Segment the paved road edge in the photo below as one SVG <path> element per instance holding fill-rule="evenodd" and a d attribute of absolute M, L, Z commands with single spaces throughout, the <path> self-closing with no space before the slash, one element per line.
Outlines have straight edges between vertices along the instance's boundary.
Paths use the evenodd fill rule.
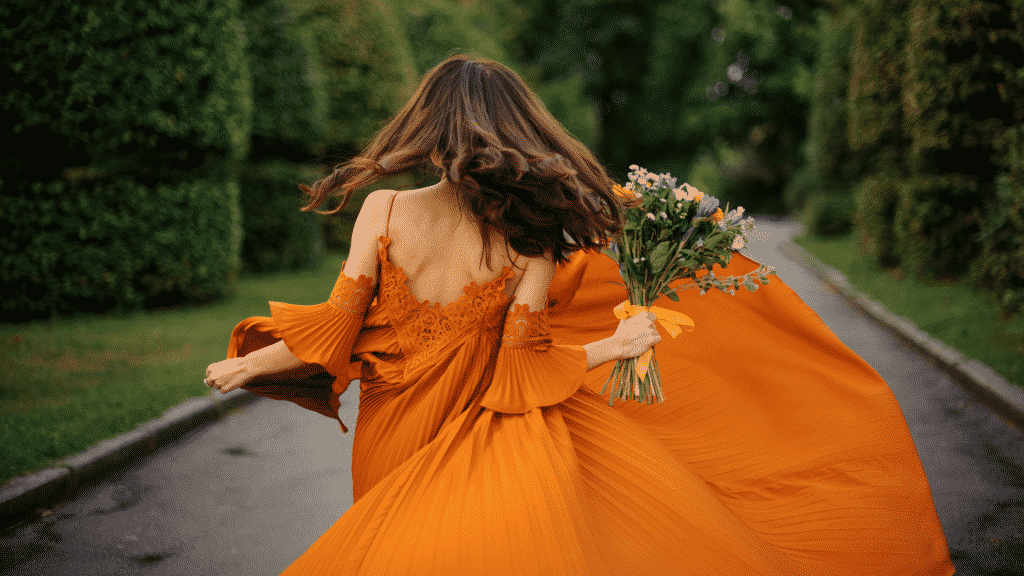
<path fill-rule="evenodd" d="M 8 484 L 0 489 L 0 530 L 6 530 L 21 523 L 38 519 L 55 507 L 74 499 L 79 491 L 99 483 L 117 473 L 129 469 L 157 450 L 180 439 L 208 423 L 221 418 L 232 409 L 252 402 L 261 397 L 240 388 L 224 395 L 214 390 L 208 396 L 190 398 L 166 410 L 160 417 L 141 423 L 133 430 L 100 442 L 84 451 L 59 460 L 56 465 L 31 474 L 16 477 Z"/>
<path fill-rule="evenodd" d="M 929 357 L 970 393 L 1014 427 L 1024 432 L 1024 390 L 1012 384 L 988 365 L 964 355 L 958 350 L 931 336 L 919 328 L 910 320 L 893 312 L 854 287 L 840 271 L 822 262 L 790 238 L 780 242 L 779 250 L 786 256 L 802 265 L 835 289 L 868 315 Z"/>

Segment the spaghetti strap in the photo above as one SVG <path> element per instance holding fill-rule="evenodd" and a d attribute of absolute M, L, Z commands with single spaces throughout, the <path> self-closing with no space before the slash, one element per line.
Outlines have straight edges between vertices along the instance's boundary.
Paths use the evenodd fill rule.
<path fill-rule="evenodd" d="M 390 237 L 388 233 L 389 229 L 389 225 L 390 215 L 394 200 L 398 193 L 396 190 L 391 196 L 389 200 L 389 206 L 388 213 L 386 221 L 385 234 L 389 239 Z"/>

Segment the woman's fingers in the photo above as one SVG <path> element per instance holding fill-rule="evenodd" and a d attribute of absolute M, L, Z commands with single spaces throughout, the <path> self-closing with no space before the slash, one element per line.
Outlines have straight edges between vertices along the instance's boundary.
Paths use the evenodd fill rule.
<path fill-rule="evenodd" d="M 206 381 L 208 386 L 215 388 L 225 393 L 240 387 L 246 383 L 247 375 L 245 368 L 240 358 L 234 358 L 210 364 L 207 370 L 207 376 Z"/>

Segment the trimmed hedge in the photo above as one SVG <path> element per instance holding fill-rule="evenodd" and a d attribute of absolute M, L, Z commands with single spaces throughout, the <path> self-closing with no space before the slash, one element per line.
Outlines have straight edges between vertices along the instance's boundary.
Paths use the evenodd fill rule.
<path fill-rule="evenodd" d="M 808 122 L 808 135 L 804 145 L 805 165 L 784 189 L 784 200 L 788 210 L 798 210 L 804 207 L 810 197 L 820 190 L 829 190 L 850 195 L 855 175 L 860 171 L 847 141 L 847 113 L 846 104 L 852 42 L 852 24 L 849 11 L 842 11 L 832 18 L 822 13 L 819 19 L 818 51 L 814 68 L 814 85 Z"/>
<path fill-rule="evenodd" d="M 867 176 L 855 185 L 853 193 L 854 206 L 853 213 L 853 229 L 863 253 L 872 257 L 881 267 L 888 268 L 898 266 L 901 260 L 895 246 L 896 242 L 893 226 L 899 195 L 901 180 L 882 176 Z"/>
<path fill-rule="evenodd" d="M 242 15 L 248 41 L 246 52 L 250 60 L 254 97 L 254 110 L 252 134 L 252 149 L 248 161 L 259 161 L 276 157 L 283 157 L 295 161 L 306 161 L 318 152 L 326 137 L 328 103 L 324 94 L 323 81 L 309 33 L 298 26 L 292 10 L 285 0 L 245 0 Z"/>
<path fill-rule="evenodd" d="M 310 41 L 317 51 L 317 64 L 324 82 L 328 103 L 327 142 L 329 147 L 346 152 L 362 149 L 386 120 L 390 118 L 413 93 L 417 79 L 409 42 L 388 4 L 369 0 L 354 0 L 350 2 L 322 3 L 298 13 L 297 23 L 305 33 L 310 34 Z"/>
<path fill-rule="evenodd" d="M 919 279 L 963 275 L 979 252 L 976 242 L 983 216 L 982 209 L 994 202 L 998 157 L 1007 127 L 1021 122 L 1023 87 L 1012 75 L 1024 64 L 1024 37 L 1021 33 L 1019 12 L 1016 23 L 1006 2 L 956 0 L 940 3 L 912 0 L 909 9 L 908 35 L 905 48 L 906 77 L 900 88 L 906 132 L 911 138 L 906 160 L 912 178 L 904 183 L 895 225 L 899 246 L 908 267 Z"/>
<path fill-rule="evenodd" d="M 4 181 L 13 169 L 28 181 L 48 182 L 60 176 L 63 167 L 89 165 L 110 174 L 121 173 L 141 174 L 155 167 L 190 170 L 203 163 L 207 155 L 240 159 L 247 153 L 252 110 L 251 83 L 244 51 L 245 41 L 236 0 L 176 0 L 99 2 L 11 0 L 0 3 L 0 49 L 4 53 L 3 84 L 9 87 L 3 98 L 4 122 L 19 145 L 5 148 Z"/>
<path fill-rule="evenodd" d="M 863 175 L 874 175 L 899 178 L 906 175 L 904 152 L 911 144 L 906 134 L 900 90 L 905 75 L 904 50 L 908 32 L 906 18 L 909 0 L 864 0 L 850 6 L 849 16 L 854 25 L 846 103 L 847 111 L 847 141 L 858 164 L 863 167 Z"/>
<path fill-rule="evenodd" d="M 901 182 L 898 192 L 898 200 L 893 226 L 895 237 L 895 248 L 905 269 L 917 278 L 928 281 L 943 278 L 959 277 L 968 271 L 968 263 L 979 255 L 974 239 L 979 229 L 981 210 L 975 204 L 979 195 L 979 177 L 966 174 L 945 174 L 941 176 L 914 176 Z"/>
<path fill-rule="evenodd" d="M 837 192 L 810 196 L 802 213 L 802 217 L 805 227 L 809 233 L 818 236 L 835 236 L 848 234 L 852 228 L 852 215 L 855 207 L 853 199 L 847 193 Z"/>
<path fill-rule="evenodd" d="M 977 240 L 981 254 L 972 265 L 968 280 L 977 287 L 988 290 L 994 295 L 997 304 L 1005 318 L 1024 311 L 1024 124 L 1007 131 L 1008 151 L 1006 164 L 1010 171 L 999 174 L 996 179 L 996 199 L 985 209 L 983 224 Z M 1018 73 L 1024 77 L 1024 69 Z"/>
<path fill-rule="evenodd" d="M 534 59 L 524 56 L 520 46 L 527 31 L 532 37 L 536 32 L 528 20 L 537 6 L 528 8 L 510 0 L 470 3 L 453 1 L 426 3 L 419 0 L 400 0 L 396 2 L 398 19 L 410 44 L 415 63 L 416 75 L 420 76 L 455 52 L 468 52 L 497 60 L 515 71 L 535 92 L 550 112 L 576 138 L 589 147 L 596 144 L 596 106 L 584 96 L 584 81 L 581 73 L 571 73 L 561 77 L 546 77 L 543 65 L 520 65 L 516 62 L 529 62 Z M 519 53 L 515 59 L 509 52 Z"/>
<path fill-rule="evenodd" d="M 239 180 L 241 191 L 240 201 L 245 231 L 241 257 L 244 273 L 260 274 L 318 268 L 326 252 L 322 216 L 314 212 L 303 212 L 299 209 L 303 204 L 303 194 L 297 187 L 298 182 L 313 182 L 320 176 L 315 168 L 304 167 L 287 161 L 279 160 L 260 164 L 248 164 L 242 168 Z"/>
<path fill-rule="evenodd" d="M 2 70 L 8 89 L 3 99 L 3 125 L 15 145 L 6 147 L 0 157 L 0 226 L 4 227 L 0 265 L 3 321 L 19 321 L 80 312 L 128 312 L 143 308 L 210 301 L 231 292 L 238 271 L 242 232 L 235 163 L 247 155 L 252 117 L 252 88 L 237 0 L 179 0 L 88 2 L 15 0 L 0 4 L 0 42 L 5 58 Z"/>
<path fill-rule="evenodd" d="M 226 178 L 219 181 L 192 181 L 151 186 L 125 179 L 74 181 L 59 179 L 46 183 L 3 183 L 4 202 L 0 206 L 0 222 L 8 232 L 0 238 L 0 313 L 4 322 L 17 322 L 79 312 L 105 312 L 126 313 L 149 307 L 205 302 L 230 294 L 238 271 L 242 231 L 237 182 Z"/>

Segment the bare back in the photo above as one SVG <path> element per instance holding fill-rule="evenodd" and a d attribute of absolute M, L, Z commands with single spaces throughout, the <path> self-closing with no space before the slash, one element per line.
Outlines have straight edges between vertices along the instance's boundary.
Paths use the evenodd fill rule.
<path fill-rule="evenodd" d="M 460 220 L 457 208 L 450 198 L 437 193 L 435 186 L 398 192 L 392 207 L 388 226 L 384 234 L 392 239 L 387 251 L 389 260 L 407 274 L 408 291 L 419 301 L 447 305 L 465 294 L 464 288 L 474 281 L 479 285 L 494 281 L 501 273 L 504 266 L 511 266 L 518 253 L 509 246 L 506 254 L 504 237 L 491 228 L 489 248 L 491 267 L 487 267 L 486 257 L 481 263 L 484 248 L 479 228 L 466 213 Z M 531 258 L 521 257 L 516 261 L 520 269 L 513 268 L 513 275 L 505 288 L 505 294 L 512 297 Z"/>

